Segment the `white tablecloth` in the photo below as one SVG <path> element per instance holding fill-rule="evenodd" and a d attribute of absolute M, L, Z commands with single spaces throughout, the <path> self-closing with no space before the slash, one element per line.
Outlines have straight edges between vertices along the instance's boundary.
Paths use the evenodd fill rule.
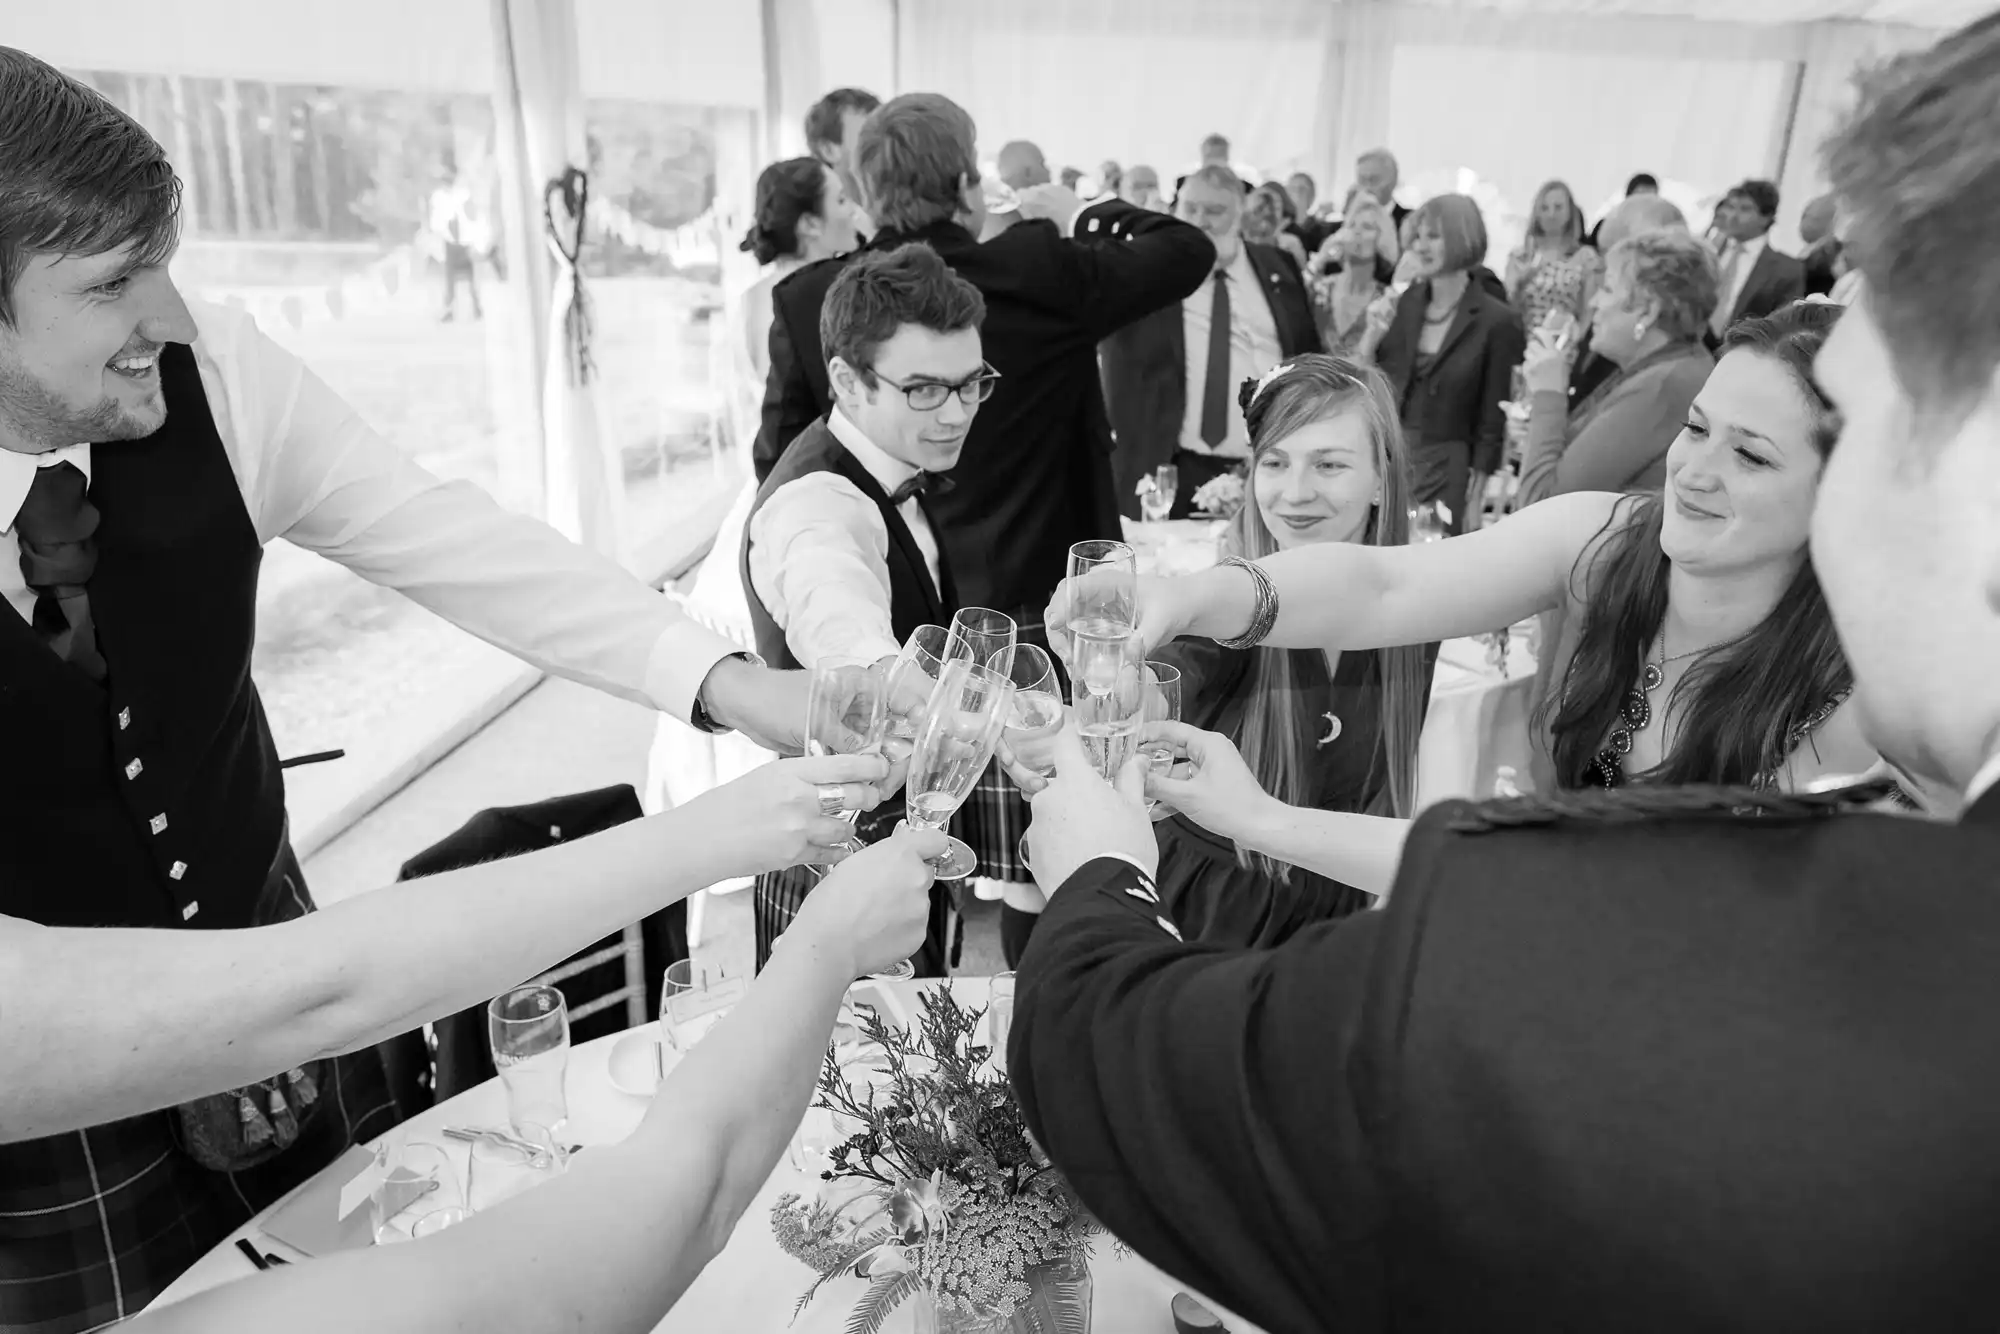
<path fill-rule="evenodd" d="M 814 1273 L 778 1248 L 770 1229 L 770 1208 L 781 1193 L 804 1190 L 803 1179 L 782 1159 L 725 1246 L 656 1329 L 662 1334 L 837 1334 L 865 1283 L 851 1277 L 826 1286 L 794 1326 L 790 1323 L 793 1306 L 810 1285 Z M 1156 1334 L 1173 1328 L 1168 1303 L 1183 1287 L 1137 1257 L 1119 1258 L 1106 1240 L 1100 1238 L 1093 1262 L 1094 1334 Z M 641 1119 L 646 1100 L 619 1092 L 609 1081 L 608 1062 L 615 1035 L 573 1049 L 566 1078 L 571 1117 L 563 1138 L 584 1145 L 612 1144 L 628 1136 Z M 441 1136 L 444 1125 L 503 1126 L 506 1122 L 504 1089 L 495 1079 L 411 1119 L 403 1129 L 412 1137 L 445 1146 L 464 1177 L 466 1146 Z M 241 1236 L 262 1248 L 303 1264 L 311 1261 L 260 1231 L 261 1214 L 191 1268 L 155 1301 L 160 1307 L 255 1272 L 234 1243 Z M 965 1004 L 984 1005 L 988 979 L 958 979 L 951 984 Z M 1211 1304 L 1237 1334 L 1258 1334 L 1255 1327 Z M 922 983 L 897 984 L 909 1013 L 916 1013 L 915 993 Z M 891 1319 L 890 1332 L 908 1329 L 908 1310 Z M 533 1209 L 532 1192 L 502 1207 Z"/>
<path fill-rule="evenodd" d="M 1505 672 L 1493 663 L 1486 641 L 1471 637 L 1442 643 L 1425 727 L 1420 741 L 1417 795 L 1419 809 L 1449 798 L 1490 798 L 1501 768 L 1513 768 L 1524 790 L 1530 778 L 1530 721 L 1536 663 L 1525 633 L 1511 634 Z M 1217 562 L 1224 523 L 1180 519 L 1152 524 L 1125 520 L 1125 537 L 1134 546 L 1142 573 L 1169 575 L 1196 572 Z"/>

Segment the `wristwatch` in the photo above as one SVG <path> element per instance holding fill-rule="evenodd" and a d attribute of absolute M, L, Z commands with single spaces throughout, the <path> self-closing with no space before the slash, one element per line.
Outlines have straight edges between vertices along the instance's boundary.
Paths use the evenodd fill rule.
<path fill-rule="evenodd" d="M 690 723 L 696 730 L 711 734 L 725 733 L 732 730 L 716 722 L 701 695 L 708 681 L 705 676 L 701 687 L 697 690 L 692 709 Z M 767 665 L 759 655 L 749 652 L 736 652 L 717 660 L 716 666 L 731 659 L 738 659 L 760 668 Z M 710 675 L 714 669 L 712 665 Z"/>

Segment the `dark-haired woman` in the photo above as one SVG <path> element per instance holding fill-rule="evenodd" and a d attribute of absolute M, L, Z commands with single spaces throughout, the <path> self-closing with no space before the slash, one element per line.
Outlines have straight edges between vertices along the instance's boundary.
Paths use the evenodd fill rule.
<path fill-rule="evenodd" d="M 743 294 L 731 332 L 733 379 L 739 390 L 731 404 L 732 424 L 745 451 L 755 436 L 769 365 L 768 339 L 772 315 L 772 288 L 803 264 L 848 253 L 859 245 L 856 212 L 836 171 L 815 158 L 802 156 L 765 167 L 757 182 L 754 220 L 739 247 L 766 269 Z"/>
<path fill-rule="evenodd" d="M 1543 789 L 1633 782 L 1754 784 L 1796 791 L 1827 777 L 1862 773 L 1876 764 L 1846 703 L 1853 679 L 1833 630 L 1807 550 L 1809 519 L 1820 474 L 1837 432 L 1833 411 L 1810 380 L 1811 363 L 1840 309 L 1816 302 L 1735 326 L 1668 456 L 1664 495 L 1622 496 L 1594 492 L 1557 496 L 1464 538 L 1404 548 L 1324 543 L 1261 561 L 1278 599 L 1265 645 L 1352 650 L 1475 634 L 1563 607 L 1566 629 L 1553 660 L 1536 783 Z M 1245 570 L 1226 567 L 1142 587 L 1143 632 L 1152 643 L 1183 635 L 1240 637 L 1259 615 L 1259 586 Z M 1058 589 L 1049 623 L 1064 625 L 1067 589 Z"/>

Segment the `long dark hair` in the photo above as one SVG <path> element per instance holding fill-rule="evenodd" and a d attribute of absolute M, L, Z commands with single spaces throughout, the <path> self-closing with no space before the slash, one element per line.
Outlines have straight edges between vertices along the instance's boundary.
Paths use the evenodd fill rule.
<path fill-rule="evenodd" d="M 1328 354 L 1305 354 L 1283 365 L 1244 407 L 1255 459 L 1305 426 L 1352 410 L 1366 416 L 1382 494 L 1359 541 L 1367 545 L 1398 546 L 1408 543 L 1409 489 L 1404 443 L 1392 392 L 1380 370 Z M 1247 685 L 1249 696 L 1238 743 L 1245 762 L 1268 793 L 1289 805 L 1305 804 L 1312 753 L 1308 744 L 1313 720 L 1299 716 L 1299 682 L 1321 656 L 1320 650 L 1256 648 Z M 1381 684 L 1380 743 L 1370 769 L 1384 780 L 1368 813 L 1406 817 L 1414 815 L 1417 749 L 1427 700 L 1423 644 L 1376 649 Z M 1231 553 L 1255 560 L 1275 553 L 1278 547 L 1257 507 L 1251 486 L 1225 540 Z M 1281 881 L 1289 878 L 1289 864 L 1239 850 L 1239 861 Z"/>
<path fill-rule="evenodd" d="M 768 264 L 780 258 L 799 254 L 798 224 L 804 216 L 822 216 L 829 169 L 815 157 L 800 157 L 779 162 L 766 167 L 757 181 L 755 219 L 738 248 L 753 255 L 759 264 Z"/>
<path fill-rule="evenodd" d="M 1817 712 L 1852 689 L 1852 673 L 1835 633 L 1814 569 L 1807 556 L 1768 617 L 1738 639 L 1705 651 L 1683 676 L 1667 703 L 1666 715 L 1681 720 L 1672 750 L 1643 780 L 1659 784 L 1763 784 L 1772 780 Z M 1665 500 L 1651 494 L 1618 504 L 1591 556 L 1579 560 L 1573 576 L 1588 592 L 1581 633 L 1560 687 L 1542 707 L 1554 713 L 1551 750 L 1558 785 L 1582 787 L 1659 633 L 1667 608 L 1671 562 L 1660 547 Z M 1812 440 L 1824 460 L 1838 434 L 1834 410 L 1811 378 L 1811 363 L 1843 308 L 1825 303 L 1801 302 L 1769 318 L 1743 321 L 1729 329 L 1720 354 L 1738 351 L 1769 357 L 1788 370 L 1814 410 Z"/>

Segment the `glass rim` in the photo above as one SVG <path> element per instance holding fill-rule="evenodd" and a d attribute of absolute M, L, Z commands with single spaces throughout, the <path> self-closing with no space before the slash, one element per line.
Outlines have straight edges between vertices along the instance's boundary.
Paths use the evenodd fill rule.
<path fill-rule="evenodd" d="M 1136 551 L 1129 542 L 1112 539 L 1090 539 L 1072 544 L 1068 553 L 1071 559 L 1103 563 L 1115 559 L 1136 558 Z"/>
<path fill-rule="evenodd" d="M 487 1007 L 488 1016 L 493 1021 L 501 1023 L 522 1024 L 546 1022 L 552 1016 L 567 1013 L 566 999 L 558 987 L 550 984 L 531 984 L 508 990 L 490 1000 Z M 542 1013 L 517 1017 L 502 1012 L 500 1006 L 517 998 L 540 993 L 545 993 L 554 997 L 555 1005 Z"/>

